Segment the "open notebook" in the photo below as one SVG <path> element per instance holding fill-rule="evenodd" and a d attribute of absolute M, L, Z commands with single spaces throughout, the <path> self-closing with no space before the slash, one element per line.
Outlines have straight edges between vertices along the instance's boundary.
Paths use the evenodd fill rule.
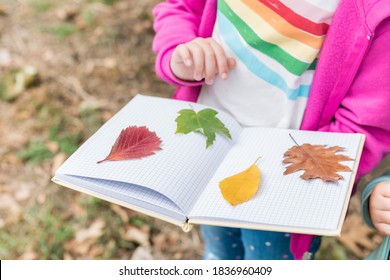
<path fill-rule="evenodd" d="M 182 226 L 184 230 L 189 230 L 192 224 L 206 224 L 269 230 L 327 235 L 339 235 L 345 217 L 364 140 L 364 135 L 316 132 L 255 127 L 243 128 L 229 115 L 220 110 L 217 116 L 229 130 L 233 140 L 218 134 L 213 145 L 206 149 L 204 136 L 196 133 L 185 134 L 175 134 L 178 111 L 190 108 L 188 102 L 162 98 L 137 95 L 93 135 L 57 170 L 53 181 L 59 184 L 170 222 Z M 346 148 L 342 153 L 356 160 L 341 163 L 350 167 L 354 171 L 339 173 L 345 178 L 335 183 L 323 182 L 317 179 L 307 181 L 300 178 L 299 172 L 288 175 L 283 175 L 286 166 L 282 162 L 284 152 L 295 145 L 288 133 L 291 133 L 298 143 L 323 144 L 330 146 L 340 146 Z M 142 159 L 96 163 L 107 156 L 120 131 L 131 125 L 146 126 L 163 140 L 162 149 L 154 155 Z M 257 164 L 263 174 L 259 192 L 248 202 L 233 206 L 223 199 L 218 184 L 222 179 L 242 171 L 250 166 L 261 155 L 261 159 Z M 195 112 L 207 107 L 201 104 L 190 103 Z"/>

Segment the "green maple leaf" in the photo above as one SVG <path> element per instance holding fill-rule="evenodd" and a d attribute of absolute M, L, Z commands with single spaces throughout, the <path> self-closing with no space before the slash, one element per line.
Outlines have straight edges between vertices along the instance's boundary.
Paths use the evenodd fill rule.
<path fill-rule="evenodd" d="M 229 139 L 233 139 L 232 138 L 229 131 L 225 126 L 216 116 L 219 113 L 214 110 L 210 109 L 203 109 L 197 113 L 191 109 L 185 109 L 178 111 L 179 115 L 176 119 L 177 125 L 176 133 L 182 133 L 187 134 L 191 132 L 195 132 L 203 134 L 207 138 L 206 143 L 206 148 L 213 144 L 216 137 L 216 133 L 220 133 L 226 135 Z"/>

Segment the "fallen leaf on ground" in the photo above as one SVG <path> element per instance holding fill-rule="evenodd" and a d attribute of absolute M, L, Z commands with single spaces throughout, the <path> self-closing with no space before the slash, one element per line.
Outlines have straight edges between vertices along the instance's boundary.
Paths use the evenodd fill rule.
<path fill-rule="evenodd" d="M 129 219 L 129 215 L 127 211 L 122 207 L 116 204 L 111 204 L 110 206 L 111 210 L 113 210 L 121 219 L 124 223 L 128 223 Z"/>
<path fill-rule="evenodd" d="M 28 250 L 24 252 L 19 258 L 21 260 L 35 260 L 39 259 L 39 254 L 37 252 L 30 250 Z"/>
<path fill-rule="evenodd" d="M 70 6 L 65 6 L 60 8 L 55 11 L 56 16 L 61 20 L 65 21 L 69 21 L 74 19 L 80 12 L 80 8 L 76 5 L 68 5 Z"/>
<path fill-rule="evenodd" d="M 87 213 L 86 209 L 80 205 L 79 201 L 76 200 L 76 202 L 74 201 L 71 202 L 68 207 L 69 211 L 75 218 L 79 218 L 85 216 Z"/>
<path fill-rule="evenodd" d="M 0 66 L 8 67 L 11 64 L 12 60 L 10 51 L 8 49 L 0 48 Z M 1 13 L 1 5 L 0 7 L 0 15 Z"/>
<path fill-rule="evenodd" d="M 7 15 L 7 12 L 5 6 L 2 4 L 0 4 L 0 16 L 3 15 Z"/>
<path fill-rule="evenodd" d="M 141 158 L 155 154 L 156 151 L 161 150 L 160 146 L 162 142 L 155 132 L 151 132 L 146 126 L 136 127 L 138 126 L 130 126 L 127 128 L 122 130 L 120 134 L 112 148 L 108 156 L 104 159 L 97 162 L 97 163 L 101 163 L 105 161 L 117 161 L 122 160 L 137 159 Z"/>
<path fill-rule="evenodd" d="M 64 244 L 64 249 L 72 255 L 79 255 L 84 256 L 88 254 L 96 245 L 98 238 L 102 236 L 104 229 L 106 225 L 105 221 L 98 219 L 91 224 L 88 228 L 80 229 L 82 230 L 77 231 L 75 236 L 72 240 L 68 241 Z"/>
<path fill-rule="evenodd" d="M 52 161 L 52 164 L 51 173 L 53 177 L 58 168 L 64 163 L 68 156 L 64 153 L 62 152 L 55 155 Z"/>
<path fill-rule="evenodd" d="M 104 228 L 106 225 L 105 221 L 99 219 L 95 221 L 88 227 L 89 228 L 79 230 L 76 234 L 75 238 L 78 244 L 79 243 L 80 244 L 84 242 L 88 239 L 90 239 L 97 240 L 103 233 Z"/>
<path fill-rule="evenodd" d="M 216 116 L 219 113 L 214 110 L 210 109 L 204 109 L 198 112 L 198 113 L 191 109 L 185 109 L 178 111 L 179 115 L 176 119 L 177 125 L 176 133 L 182 133 L 187 134 L 191 132 L 197 132 L 204 135 L 207 138 L 206 143 L 206 148 L 212 145 L 216 137 L 216 133 L 220 133 L 224 135 L 230 139 L 232 139 L 229 130 L 225 126 Z"/>
<path fill-rule="evenodd" d="M 341 161 L 349 161 L 353 159 L 341 154 L 336 154 L 336 152 L 342 151 L 345 149 L 338 146 L 328 147 L 321 145 L 302 144 L 304 145 L 291 147 L 284 155 L 283 163 L 291 163 L 291 165 L 287 166 L 284 175 L 290 174 L 300 170 L 306 170 L 300 177 L 305 180 L 310 179 L 319 178 L 323 181 L 330 181 L 334 182 L 344 177 L 336 173 L 341 171 L 345 172 L 352 171 L 349 167 L 338 163 Z"/>
<path fill-rule="evenodd" d="M 139 246 L 134 252 L 131 258 L 131 260 L 153 260 L 153 257 L 151 253 L 150 248 L 146 248 L 141 246 Z"/>
<path fill-rule="evenodd" d="M 163 233 L 160 233 L 152 237 L 153 245 L 154 248 L 159 251 L 163 251 L 166 250 L 167 246 L 168 248 L 169 246 L 167 242 L 167 234 Z"/>
<path fill-rule="evenodd" d="M 127 241 L 134 242 L 142 246 L 146 247 L 150 246 L 149 237 L 150 239 L 150 234 L 147 232 L 146 232 L 134 227 L 128 227 L 123 237 L 123 239 Z"/>
<path fill-rule="evenodd" d="M 344 224 L 342 234 L 337 239 L 344 244 L 348 248 L 357 256 L 360 258 L 364 258 L 373 250 L 377 247 L 382 240 L 382 237 L 374 230 L 368 226 L 364 224 L 360 214 L 355 212 L 349 215 Z"/>
<path fill-rule="evenodd" d="M 29 65 L 27 65 L 17 70 L 15 74 L 14 83 L 14 90 L 16 94 L 19 94 L 31 86 L 37 83 L 39 79 L 38 71 L 36 67 Z"/>
<path fill-rule="evenodd" d="M 261 175 L 260 169 L 256 166 L 258 159 L 250 167 L 242 172 L 232 176 L 226 178 L 219 182 L 219 186 L 224 199 L 234 206 L 235 205 L 245 202 L 252 198 L 257 192 L 259 188 L 260 183 Z"/>
<path fill-rule="evenodd" d="M 13 195 L 12 195 L 8 193 L 2 193 L 0 197 L 0 218 L 4 221 L 0 222 L 5 225 L 7 224 L 11 224 L 19 220 L 19 219 L 23 214 L 23 209 L 22 205 L 17 202 Z"/>

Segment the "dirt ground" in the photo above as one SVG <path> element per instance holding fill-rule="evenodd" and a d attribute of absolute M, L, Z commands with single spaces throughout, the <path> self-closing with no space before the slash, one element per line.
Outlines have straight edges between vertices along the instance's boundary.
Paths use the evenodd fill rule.
<path fill-rule="evenodd" d="M 151 49 L 153 35 L 151 10 L 158 0 L 137 1 L 133 0 L 0 0 L 0 196 L 0 259 L 201 259 L 203 246 L 197 227 L 189 233 L 184 233 L 177 227 L 60 187 L 50 181 L 55 170 L 77 147 L 137 93 L 166 97 L 171 97 L 173 88 L 157 79 L 154 72 L 154 55 Z M 360 217 L 358 194 L 352 200 L 343 233 L 340 238 L 325 238 L 318 259 L 361 259 L 380 242 L 381 237 L 364 225 Z"/>

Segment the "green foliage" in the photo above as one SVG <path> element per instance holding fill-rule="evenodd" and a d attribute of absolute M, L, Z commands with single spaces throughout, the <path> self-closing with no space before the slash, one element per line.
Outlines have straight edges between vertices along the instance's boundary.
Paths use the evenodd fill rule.
<path fill-rule="evenodd" d="M 117 0 L 89 0 L 89 2 L 100 2 L 107 5 L 112 5 L 116 3 L 117 2 L 119 1 Z"/>
<path fill-rule="evenodd" d="M 229 131 L 225 126 L 216 116 L 218 113 L 217 111 L 210 109 L 203 109 L 197 113 L 191 109 L 184 109 L 179 111 L 179 115 L 176 119 L 177 124 L 177 128 L 176 133 L 182 133 L 187 134 L 191 132 L 197 132 L 203 134 L 207 139 L 206 144 L 206 148 L 213 144 L 216 137 L 216 133 L 220 133 L 224 135 L 230 139 L 232 138 Z"/>
<path fill-rule="evenodd" d="M 114 227 L 118 228 L 123 225 L 123 221 L 115 213 L 110 207 L 110 203 L 108 202 L 92 196 L 88 196 L 86 197 L 80 201 L 81 206 L 85 209 L 87 214 L 85 218 L 87 219 L 85 220 L 93 220 L 97 218 L 103 219 L 106 221 L 115 225 Z"/>
<path fill-rule="evenodd" d="M 153 19 L 153 18 L 152 14 L 147 11 L 143 11 L 138 17 L 139 20 L 144 21 L 148 21 L 146 20 L 152 21 Z"/>
<path fill-rule="evenodd" d="M 111 5 L 115 4 L 118 0 L 103 0 L 102 2 L 107 5 Z"/>
<path fill-rule="evenodd" d="M 92 196 L 88 196 L 81 200 L 80 199 L 80 203 L 82 207 L 87 209 L 89 212 L 94 213 L 95 211 L 98 212 L 100 207 L 104 206 L 106 202 L 98 198 Z"/>
<path fill-rule="evenodd" d="M 58 196 L 56 191 L 47 197 L 47 201 L 41 205 L 35 204 L 26 207 L 23 215 L 20 219 L 18 226 L 6 225 L 0 232 L 0 259 L 16 259 L 23 255 L 27 251 L 37 252 L 40 259 L 64 259 L 64 244 L 74 236 L 74 231 L 72 225 L 73 221 L 58 218 L 65 212 L 64 204 L 69 198 L 65 195 Z"/>
<path fill-rule="evenodd" d="M 52 141 L 57 143 L 59 147 L 59 151 L 64 153 L 70 155 L 76 151 L 80 145 L 83 139 L 83 132 L 81 131 L 73 133 L 66 132 L 65 125 L 65 121 L 63 117 L 58 117 L 54 124 L 49 127 L 48 132 L 48 138 Z"/>
<path fill-rule="evenodd" d="M 66 24 L 60 25 L 51 27 L 47 29 L 48 32 L 52 34 L 61 39 L 65 39 L 65 38 L 74 34 L 78 32 L 78 31 L 75 25 L 73 24 L 68 23 Z"/>
<path fill-rule="evenodd" d="M 34 0 L 30 2 L 31 7 L 38 12 L 41 13 L 46 11 L 53 7 L 53 3 L 49 2 L 51 1 L 43 0 Z"/>
<path fill-rule="evenodd" d="M 334 238 L 332 237 L 323 237 L 322 239 L 321 246 L 319 250 L 316 255 L 315 259 L 320 260 L 343 260 L 354 259 L 353 255 L 348 255 L 347 252 L 346 247 L 344 246 Z"/>
<path fill-rule="evenodd" d="M 26 245 L 28 244 L 30 240 L 25 238 L 19 238 L 17 235 L 7 231 L 6 229 L 2 229 L 0 232 L 0 259 L 4 260 L 5 259 L 14 259 L 15 255 L 19 255 L 23 253 Z"/>
<path fill-rule="evenodd" d="M 63 127 L 64 122 L 62 118 L 49 127 L 48 132 L 48 136 L 51 141 L 57 141 L 58 139 L 58 135 L 59 135 L 61 130 Z"/>
<path fill-rule="evenodd" d="M 35 250 L 40 252 L 40 259 L 49 259 L 53 260 L 58 259 L 63 259 L 64 248 L 63 246 L 65 242 L 73 237 L 74 233 L 72 228 L 65 222 L 58 218 L 59 214 L 55 215 L 51 212 L 54 210 L 50 206 L 45 208 L 39 215 L 36 227 L 40 232 L 40 236 L 35 245 Z"/>
<path fill-rule="evenodd" d="M 39 121 L 46 122 L 48 121 L 46 120 L 51 120 L 57 118 L 57 114 L 49 104 L 35 103 L 35 99 L 33 102 Z"/>
<path fill-rule="evenodd" d="M 38 73 L 36 68 L 30 65 L 25 65 L 25 66 L 12 69 L 7 72 L 3 74 L 0 80 L 0 100 L 10 102 L 15 100 L 27 89 L 31 87 L 39 84 L 39 78 Z"/>
<path fill-rule="evenodd" d="M 8 101 L 7 100 L 7 90 L 8 92 L 7 86 L 5 82 L 6 81 L 0 80 L 0 100 Z"/>
<path fill-rule="evenodd" d="M 130 217 L 130 224 L 136 227 L 141 227 L 146 225 L 150 225 L 151 223 L 150 218 L 146 216 L 137 215 Z"/>
<path fill-rule="evenodd" d="M 95 24 L 96 22 L 96 17 L 92 9 L 88 8 L 82 12 L 82 15 L 81 15 L 85 23 L 89 26 L 91 26 Z"/>
<path fill-rule="evenodd" d="M 20 159 L 30 164 L 37 164 L 47 159 L 48 159 L 52 158 L 54 154 L 53 154 L 43 142 L 39 140 L 32 140 L 27 148 L 20 151 L 18 155 Z"/>
<path fill-rule="evenodd" d="M 19 93 L 15 92 L 14 87 L 15 81 L 14 76 L 16 72 L 17 71 L 13 70 L 4 75 L 0 80 L 0 101 L 11 102 L 15 100 L 19 95 Z"/>
<path fill-rule="evenodd" d="M 100 105 L 96 103 L 90 103 L 86 104 L 82 104 L 79 109 L 79 113 L 82 121 L 85 125 L 88 128 L 89 132 L 94 132 L 104 123 L 101 119 L 100 110 Z"/>
<path fill-rule="evenodd" d="M 65 153 L 68 155 L 70 155 L 75 152 L 78 148 L 83 138 L 83 134 L 82 132 L 78 132 L 80 133 L 70 134 L 66 135 L 61 137 L 58 142 L 59 144 L 59 149 L 60 151 Z"/>

